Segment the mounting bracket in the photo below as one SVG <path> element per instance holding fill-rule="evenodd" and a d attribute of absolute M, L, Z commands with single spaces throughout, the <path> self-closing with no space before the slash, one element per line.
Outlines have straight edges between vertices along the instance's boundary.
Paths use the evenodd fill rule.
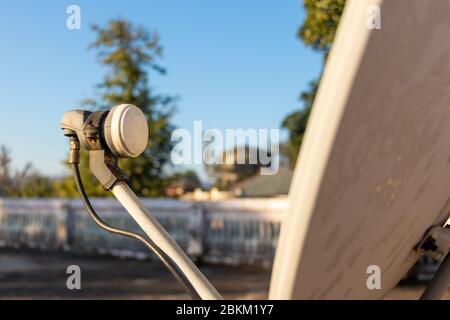
<path fill-rule="evenodd" d="M 434 276 L 432 280 L 426 288 L 421 297 L 421 300 L 438 300 L 443 298 L 450 286 L 450 227 L 448 226 L 434 226 L 428 231 L 424 238 L 418 246 L 418 250 L 436 259 L 440 259 L 445 256 Z"/>
<path fill-rule="evenodd" d="M 422 241 L 418 245 L 419 250 L 437 260 L 441 259 L 444 256 L 450 251 L 450 226 L 441 227 L 443 226 L 432 226 L 426 234 Z"/>
<path fill-rule="evenodd" d="M 111 190 L 114 185 L 119 181 L 128 182 L 128 178 L 122 170 L 118 167 L 117 162 L 117 158 L 110 153 L 104 150 L 90 150 L 89 153 L 89 166 L 91 171 L 101 184 L 107 191 Z"/>
<path fill-rule="evenodd" d="M 128 178 L 118 166 L 118 159 L 106 146 L 102 138 L 102 134 L 101 126 L 108 114 L 108 111 L 104 112 L 93 112 L 88 115 L 82 130 L 84 145 L 89 152 L 89 165 L 91 171 L 101 184 L 107 191 L 111 190 L 115 183 L 119 181 L 128 182 Z"/>

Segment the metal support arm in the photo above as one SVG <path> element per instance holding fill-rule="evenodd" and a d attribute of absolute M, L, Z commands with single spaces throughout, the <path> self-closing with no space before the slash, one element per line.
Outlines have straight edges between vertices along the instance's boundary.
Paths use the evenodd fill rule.
<path fill-rule="evenodd" d="M 443 260 L 433 278 L 421 296 L 421 300 L 439 300 L 443 298 L 450 286 L 450 228 L 448 227 L 435 226 L 429 230 L 423 241 L 419 245 L 419 249 L 432 257 L 436 259 L 440 259 L 445 256 L 444 260 Z"/>
<path fill-rule="evenodd" d="M 111 188 L 114 195 L 146 234 L 153 242 L 158 244 L 159 248 L 166 253 L 169 258 L 173 260 L 199 294 L 200 298 L 206 300 L 212 300 L 223 299 L 220 295 L 208 280 L 164 229 L 155 218 L 149 215 L 141 202 L 127 185 L 123 182 L 118 182 Z"/>

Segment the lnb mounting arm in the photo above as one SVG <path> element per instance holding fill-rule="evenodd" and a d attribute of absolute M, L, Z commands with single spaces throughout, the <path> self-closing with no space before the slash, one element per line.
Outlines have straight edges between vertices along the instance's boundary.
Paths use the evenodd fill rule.
<path fill-rule="evenodd" d="M 118 165 L 118 158 L 136 158 L 147 148 L 148 134 L 147 120 L 141 110 L 135 106 L 126 104 L 116 106 L 109 111 L 93 112 L 78 110 L 68 112 L 64 114 L 61 124 L 64 134 L 70 138 L 70 151 L 69 158 L 80 195 L 88 213 L 99 226 L 109 232 L 136 239 L 142 242 L 159 257 L 163 263 L 194 299 L 223 299 L 208 280 L 164 229 L 155 218 L 148 213 L 140 200 L 126 184 L 127 178 Z M 89 153 L 89 166 L 91 171 L 105 189 L 111 191 L 146 234 L 147 238 L 135 233 L 114 227 L 106 223 L 97 215 L 86 194 L 79 171 L 80 149 L 82 145 Z"/>
<path fill-rule="evenodd" d="M 446 226 L 434 226 L 429 230 L 419 245 L 418 250 L 438 260 L 444 258 L 441 263 L 432 280 L 428 285 L 422 295 L 420 300 L 438 300 L 444 297 L 450 286 L 450 228 L 447 224 Z"/>

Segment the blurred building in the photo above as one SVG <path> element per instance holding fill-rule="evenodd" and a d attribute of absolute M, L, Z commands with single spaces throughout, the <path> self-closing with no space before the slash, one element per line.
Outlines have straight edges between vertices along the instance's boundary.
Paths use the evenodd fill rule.
<path fill-rule="evenodd" d="M 205 165 L 206 170 L 215 181 L 214 186 L 222 190 L 234 190 L 236 184 L 248 178 L 256 175 L 260 173 L 261 168 L 266 168 L 271 166 L 271 163 L 263 165 L 260 156 L 261 153 L 270 156 L 270 152 L 249 146 L 244 146 L 240 147 L 236 147 L 225 151 L 219 156 L 222 163 L 218 164 Z M 256 163 L 251 163 L 256 161 Z"/>
<path fill-rule="evenodd" d="M 280 196 L 287 196 L 289 192 L 290 186 L 292 179 L 293 173 L 290 169 L 286 168 L 280 168 L 277 174 L 273 175 L 256 175 L 246 179 L 236 184 L 234 190 L 234 194 L 239 197 L 247 197 L 260 198 Z"/>
<path fill-rule="evenodd" d="M 277 174 L 264 176 L 265 175 L 255 175 L 238 183 L 229 191 L 219 191 L 216 187 L 208 191 L 204 191 L 198 188 L 194 191 L 181 194 L 179 199 L 198 201 L 215 201 L 236 198 L 259 198 L 282 197 L 287 196 L 289 192 L 290 186 L 292 180 L 293 172 L 287 168 L 281 168 Z"/>
<path fill-rule="evenodd" d="M 177 198 L 181 196 L 186 193 L 194 192 L 194 191 L 202 186 L 200 180 L 195 172 L 191 170 L 187 170 L 189 171 L 178 173 L 174 173 L 169 179 L 170 181 L 168 185 L 165 189 L 165 194 L 170 197 L 174 197 Z"/>

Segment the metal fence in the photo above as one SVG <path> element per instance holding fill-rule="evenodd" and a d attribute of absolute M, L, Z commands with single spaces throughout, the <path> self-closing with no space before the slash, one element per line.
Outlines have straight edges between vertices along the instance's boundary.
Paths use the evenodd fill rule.
<path fill-rule="evenodd" d="M 216 202 L 205 202 L 203 205 L 206 219 L 205 224 L 206 225 L 204 237 L 205 255 L 205 259 L 210 262 L 217 262 L 235 265 L 238 264 L 256 264 L 266 266 L 270 266 L 274 255 L 279 232 L 281 218 L 286 207 L 286 201 L 277 199 L 251 200 L 232 200 Z"/>
<path fill-rule="evenodd" d="M 202 259 L 212 263 L 237 264 L 254 264 L 270 266 L 273 258 L 278 237 L 280 222 L 287 205 L 287 199 L 240 199 L 206 202 L 196 202 L 172 200 L 143 200 L 145 208 L 157 219 L 192 259 Z M 87 214 L 81 202 L 77 200 L 51 199 L 0 199 L 0 245 L 11 247 L 35 247 L 43 249 L 55 249 L 70 250 L 82 253 L 92 253 L 141 258 L 151 257 L 149 251 L 136 241 L 110 234 L 97 227 Z M 105 220 L 114 226 L 139 232 L 139 228 L 122 207 L 113 199 L 94 199 L 92 202 L 94 207 Z"/>

